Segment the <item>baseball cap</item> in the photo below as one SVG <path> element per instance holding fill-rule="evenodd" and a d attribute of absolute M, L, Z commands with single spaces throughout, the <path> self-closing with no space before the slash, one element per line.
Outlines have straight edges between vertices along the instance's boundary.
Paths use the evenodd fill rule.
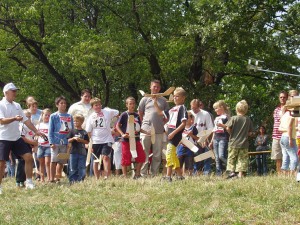
<path fill-rule="evenodd" d="M 9 83 L 5 85 L 3 89 L 3 93 L 4 93 L 10 90 L 19 90 L 19 88 L 17 88 L 13 83 Z"/>

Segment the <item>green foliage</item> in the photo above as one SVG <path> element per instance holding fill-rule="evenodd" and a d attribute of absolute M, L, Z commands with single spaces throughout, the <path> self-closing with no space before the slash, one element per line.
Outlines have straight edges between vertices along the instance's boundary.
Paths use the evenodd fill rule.
<path fill-rule="evenodd" d="M 147 1 L 141 0 L 113 1 L 105 0 L 101 1 L 55 0 L 51 1 L 37 0 L 24 1 L 4 0 L 0 3 L 0 83 L 13 81 L 22 88 L 20 99 L 24 99 L 28 94 L 36 96 L 43 107 L 53 105 L 53 99 L 57 96 L 63 94 L 72 102 L 79 100 L 81 89 L 89 87 L 95 96 L 101 97 L 104 103 L 115 108 L 124 109 L 124 99 L 130 95 L 140 99 L 139 90 L 149 91 L 149 81 L 155 78 L 162 80 L 163 90 L 172 85 L 184 87 L 189 92 L 187 102 L 194 98 L 200 98 L 210 108 L 217 99 L 225 99 L 233 109 L 237 101 L 245 98 L 250 104 L 250 115 L 257 125 L 262 122 L 271 120 L 270 114 L 277 103 L 277 93 L 282 89 L 297 89 L 298 78 L 251 71 L 247 71 L 246 66 L 248 58 L 256 58 L 264 61 L 262 68 L 292 73 L 299 73 L 299 1 L 257 1 L 249 0 L 237 1 L 203 0 L 199 1 L 159 0 Z"/>

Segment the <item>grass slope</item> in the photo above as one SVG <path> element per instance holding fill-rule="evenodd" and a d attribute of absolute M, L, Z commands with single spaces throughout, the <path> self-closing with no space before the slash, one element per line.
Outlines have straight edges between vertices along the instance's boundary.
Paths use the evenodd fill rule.
<path fill-rule="evenodd" d="M 161 182 L 159 177 L 137 180 L 117 178 L 111 178 L 105 181 L 88 178 L 85 182 L 69 186 L 67 180 L 63 180 L 60 184 L 38 184 L 35 190 L 16 189 L 13 179 L 5 178 L 3 184 L 4 194 L 0 196 L 0 224 L 300 224 L 300 184 L 296 182 L 294 178 L 288 178 L 272 176 L 267 177 L 248 177 L 244 179 L 227 180 L 215 177 L 194 177 L 181 181 L 175 181 L 171 183 Z"/>

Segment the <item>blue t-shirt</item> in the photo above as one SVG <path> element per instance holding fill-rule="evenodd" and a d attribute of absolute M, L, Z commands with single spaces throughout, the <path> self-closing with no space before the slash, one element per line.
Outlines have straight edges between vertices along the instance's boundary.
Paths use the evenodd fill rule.
<path fill-rule="evenodd" d="M 49 126 L 49 143 L 52 144 L 62 145 L 66 145 L 68 144 L 67 137 L 68 133 L 73 129 L 73 119 L 71 115 L 67 113 L 62 113 L 56 112 L 50 115 Z"/>

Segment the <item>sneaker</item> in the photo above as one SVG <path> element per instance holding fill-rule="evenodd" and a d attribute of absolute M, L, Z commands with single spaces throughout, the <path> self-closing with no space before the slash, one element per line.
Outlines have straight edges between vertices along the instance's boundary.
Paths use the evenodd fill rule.
<path fill-rule="evenodd" d="M 26 181 L 26 189 L 35 189 L 34 183 L 31 181 Z"/>
<path fill-rule="evenodd" d="M 164 176 L 166 177 L 162 177 L 161 181 L 163 181 L 172 182 L 172 178 L 168 176 Z"/>
<path fill-rule="evenodd" d="M 186 178 L 182 176 L 178 176 L 177 175 L 176 180 L 184 180 Z"/>
<path fill-rule="evenodd" d="M 226 179 L 231 179 L 237 177 L 237 174 L 235 172 L 231 172 L 233 173 L 230 173 Z"/>
<path fill-rule="evenodd" d="M 18 182 L 16 182 L 16 187 L 20 187 L 20 183 Z"/>
<path fill-rule="evenodd" d="M 20 187 L 25 187 L 24 182 L 20 182 L 19 185 L 20 183 Z"/>
<path fill-rule="evenodd" d="M 142 176 L 140 175 L 136 175 L 132 178 L 135 180 L 140 179 L 138 178 L 142 178 Z"/>

